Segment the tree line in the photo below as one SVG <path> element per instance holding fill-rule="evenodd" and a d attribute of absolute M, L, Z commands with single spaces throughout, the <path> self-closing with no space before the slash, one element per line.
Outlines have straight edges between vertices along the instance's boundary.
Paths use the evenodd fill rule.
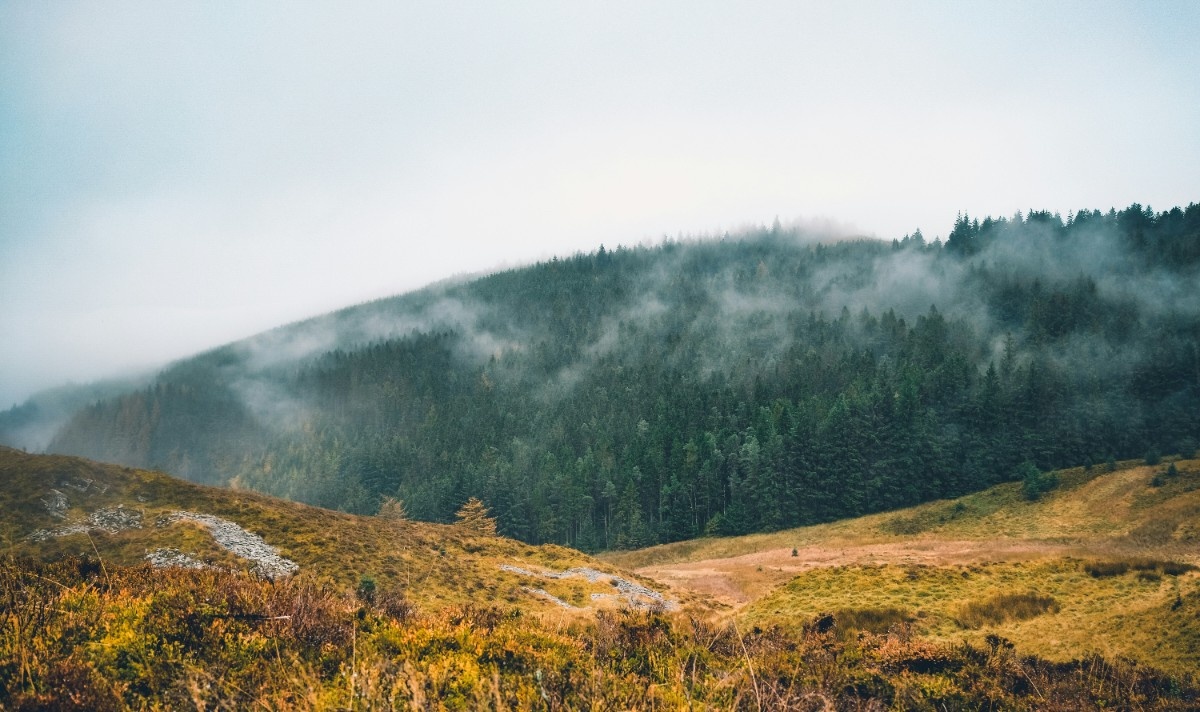
<path fill-rule="evenodd" d="M 203 481 L 234 484 L 328 507 L 372 514 L 391 497 L 413 518 L 448 522 L 472 496 L 483 500 L 504 535 L 592 550 L 634 547 L 701 536 L 772 530 L 916 504 L 1026 477 L 1029 464 L 1043 470 L 1145 454 L 1194 450 L 1200 430 L 1200 309 L 1187 303 L 1163 305 L 1156 292 L 1171 283 L 1184 295 L 1200 264 L 1200 205 L 1156 214 L 1135 204 L 1126 210 L 974 220 L 960 215 L 946 242 L 927 242 L 919 232 L 889 243 L 867 240 L 814 244 L 779 226 L 739 235 L 574 255 L 409 297 L 344 310 L 332 320 L 361 319 L 363 312 L 398 318 L 415 304 L 447 299 L 469 307 L 469 318 L 261 366 L 236 344 L 175 365 L 145 389 L 89 405 L 59 434 L 51 450 L 158 468 Z M 1027 260 L 1030 249 L 1049 255 L 1041 264 Z"/>

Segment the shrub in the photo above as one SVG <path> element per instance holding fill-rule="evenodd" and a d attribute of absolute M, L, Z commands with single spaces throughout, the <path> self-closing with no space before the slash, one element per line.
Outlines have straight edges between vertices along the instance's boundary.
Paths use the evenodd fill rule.
<path fill-rule="evenodd" d="M 356 591 L 357 597 L 364 602 L 370 604 L 375 603 L 375 598 L 377 586 L 375 579 L 369 574 L 362 574 L 359 581 Z"/>
<path fill-rule="evenodd" d="M 879 608 L 841 609 L 835 612 L 836 628 L 845 638 L 858 631 L 863 631 L 875 634 L 886 634 L 894 628 L 902 627 L 910 623 L 914 620 L 913 616 L 906 610 L 894 607 Z"/>
<path fill-rule="evenodd" d="M 1151 446 L 1145 455 L 1144 458 L 1145 465 L 1154 466 L 1160 463 L 1161 459 L 1161 455 L 1159 449 L 1155 446 Z"/>
<path fill-rule="evenodd" d="M 962 607 L 956 621 L 965 628 L 974 629 L 989 625 L 997 625 L 1009 620 L 1025 620 L 1047 612 L 1057 612 L 1060 606 L 1053 597 L 1031 591 L 1017 594 L 999 594 L 983 601 L 971 602 Z"/>
<path fill-rule="evenodd" d="M 395 587 L 382 588 L 375 593 L 374 608 L 383 615 L 399 622 L 407 622 L 414 619 L 417 614 L 416 607 L 411 603 L 400 589 Z"/>
<path fill-rule="evenodd" d="M 1120 561 L 1111 561 L 1107 562 L 1091 562 L 1085 565 L 1085 571 L 1094 578 L 1100 578 L 1113 577 L 1123 575 L 1128 572 L 1130 567 L 1128 562 Z"/>
<path fill-rule="evenodd" d="M 898 516 L 891 519 L 882 526 L 888 533 L 904 536 L 911 536 L 924 532 L 928 528 L 925 521 L 919 516 L 914 515 L 910 516 Z"/>
<path fill-rule="evenodd" d="M 1172 576 L 1177 576 L 1197 569 L 1197 567 L 1186 562 L 1164 561 L 1149 559 L 1128 559 L 1124 560 L 1090 562 L 1084 565 L 1084 570 L 1092 576 L 1096 578 L 1114 577 L 1127 573 L 1131 570 L 1144 573 L 1149 572 L 1154 572 Z"/>
<path fill-rule="evenodd" d="M 1191 564 L 1183 562 L 1174 562 L 1168 561 L 1166 562 L 1160 562 L 1159 568 L 1164 574 L 1172 576 L 1178 576 L 1197 569 L 1197 567 Z"/>
<path fill-rule="evenodd" d="M 1022 481 L 1022 491 L 1027 500 L 1034 501 L 1038 499 L 1045 493 L 1056 487 L 1059 482 L 1057 475 L 1053 472 L 1042 473 L 1031 461 L 1024 461 L 1017 469 L 1017 475 Z"/>

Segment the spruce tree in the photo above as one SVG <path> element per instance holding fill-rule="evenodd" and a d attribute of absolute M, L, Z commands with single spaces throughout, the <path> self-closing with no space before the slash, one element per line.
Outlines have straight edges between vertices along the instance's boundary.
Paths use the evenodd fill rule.
<path fill-rule="evenodd" d="M 475 534 L 485 536 L 496 536 L 496 520 L 489 516 L 489 511 L 482 501 L 475 497 L 471 497 L 456 513 L 457 525 Z"/>

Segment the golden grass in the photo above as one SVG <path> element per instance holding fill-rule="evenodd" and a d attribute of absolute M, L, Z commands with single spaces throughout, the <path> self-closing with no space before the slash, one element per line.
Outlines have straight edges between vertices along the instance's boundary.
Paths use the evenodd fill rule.
<path fill-rule="evenodd" d="M 1185 565 L 1200 563 L 1200 461 L 1179 461 L 1176 476 L 1152 485 L 1161 468 L 1124 462 L 1116 472 L 1073 470 L 1059 472 L 1060 486 L 1035 502 L 1027 502 L 1014 482 L 950 501 L 934 502 L 905 510 L 781 532 L 685 542 L 595 558 L 559 546 L 534 547 L 498 537 L 478 537 L 452 526 L 354 516 L 244 492 L 197 486 L 156 473 L 98 464 L 74 458 L 33 456 L 0 447 L 0 510 L 6 514 L 0 533 L 7 553 L 49 559 L 97 553 L 112 565 L 140 563 L 147 549 L 171 546 L 222 567 L 244 567 L 244 563 L 218 548 L 204 529 L 185 521 L 158 528 L 157 517 L 181 509 L 223 516 L 260 535 L 301 566 L 304 580 L 352 592 L 366 574 L 383 590 L 400 590 L 419 610 L 441 610 L 449 606 L 496 604 L 527 612 L 538 624 L 556 630 L 594 616 L 561 608 L 527 591 L 533 585 L 571 604 L 595 607 L 591 593 L 612 593 L 611 586 L 577 579 L 536 579 L 499 569 L 501 564 L 556 570 L 585 565 L 636 579 L 616 567 L 638 567 L 673 586 L 686 611 L 703 618 L 719 606 L 706 591 L 725 591 L 741 626 L 802 626 L 821 613 L 833 613 L 842 638 L 899 631 L 938 643 L 983 645 L 989 635 L 1012 640 L 1020 652 L 1065 661 L 1093 654 L 1134 659 L 1175 673 L 1195 672 L 1200 655 L 1200 576 Z M 26 538 L 32 530 L 60 525 L 41 502 L 52 488 L 62 490 L 71 502 L 68 519 L 80 520 L 95 509 L 123 504 L 143 512 L 143 528 L 112 534 L 72 535 L 35 544 Z M 1157 562 L 1096 578 L 1085 567 L 1096 562 Z"/>
<path fill-rule="evenodd" d="M 1200 460 L 1176 460 L 1174 475 L 1166 476 L 1167 462 L 1151 467 L 1137 461 L 1119 462 L 1116 470 L 1075 468 L 1058 472 L 1059 486 L 1033 503 L 1022 497 L 1019 483 L 1008 483 L 953 500 L 933 502 L 904 510 L 768 534 L 693 541 L 601 556 L 607 561 L 632 568 L 681 590 L 702 590 L 729 603 L 738 619 L 751 626 L 798 625 L 822 613 L 832 613 L 844 636 L 906 626 L 911 634 L 942 642 L 980 644 L 991 634 L 1013 641 L 1019 651 L 1065 662 L 1092 654 L 1126 657 L 1184 674 L 1200 668 L 1200 578 L 1194 569 L 1200 558 Z"/>
<path fill-rule="evenodd" d="M 1100 466 L 1057 471 L 1060 485 L 1033 503 L 1021 496 L 1020 483 L 1006 483 L 953 500 L 937 501 L 897 511 L 771 533 L 734 537 L 700 539 L 599 556 L 604 560 L 631 569 L 742 556 L 766 550 L 810 546 L 841 547 L 910 540 L 915 537 L 939 540 L 969 540 L 1114 541 L 1139 546 L 1150 542 L 1129 539 L 1130 532 L 1153 529 L 1165 516 L 1172 526 L 1165 538 L 1158 534 L 1158 543 L 1190 544 L 1200 540 L 1200 529 L 1195 524 L 1200 512 L 1200 460 L 1175 461 L 1180 474 L 1163 487 L 1152 488 L 1149 481 L 1167 465 L 1148 467 L 1135 460 L 1117 463 L 1117 470 L 1110 473 Z"/>
<path fill-rule="evenodd" d="M 220 568 L 249 569 L 249 564 L 217 546 L 204 526 L 184 521 L 157 526 L 159 517 L 181 509 L 224 517 L 259 535 L 283 556 L 298 563 L 305 577 L 333 585 L 342 590 L 354 590 L 363 575 L 371 576 L 382 587 L 401 587 L 416 605 L 432 608 L 473 603 L 501 603 L 537 611 L 554 611 L 556 605 L 525 590 L 530 583 L 525 577 L 499 570 L 502 564 L 558 570 L 586 566 L 636 578 L 577 551 L 557 546 L 531 546 L 501 537 L 478 536 L 455 526 L 350 515 L 243 491 L 201 486 L 158 473 L 96 463 L 72 457 L 30 455 L 0 446 L 0 512 L 4 512 L 3 545 L 9 555 L 52 560 L 74 555 L 91 556 L 95 552 L 114 565 L 141 565 L 148 550 L 173 547 Z M 83 522 L 93 510 L 120 505 L 142 514 L 142 527 L 113 534 L 100 531 L 56 537 L 40 542 L 28 541 L 28 535 L 37 529 L 51 529 L 72 522 Z M 537 586 L 576 605 L 594 606 L 590 593 L 613 593 L 607 582 L 589 583 L 580 579 L 538 580 Z M 70 504 L 66 521 L 51 516 L 43 502 L 55 488 L 65 494 Z"/>
<path fill-rule="evenodd" d="M 271 584 L 240 573 L 113 566 L 102 572 L 96 561 L 74 558 L 47 565 L 29 561 L 0 561 L 0 707 L 16 709 L 269 709 L 594 710 L 1033 709 L 1056 711 L 1099 709 L 1190 710 L 1200 695 L 1193 682 L 1119 660 L 1091 659 L 1063 666 L 1016 654 L 998 638 L 980 646 L 945 645 L 914 638 L 901 630 L 839 638 L 829 632 L 829 616 L 788 631 L 750 629 L 664 613 L 608 612 L 551 625 L 516 608 L 467 604 L 429 612 L 414 611 L 397 592 L 378 588 L 372 597 L 356 596 L 298 577 Z M 856 617 L 862 628 L 906 625 L 904 613 L 874 610 Z"/>
<path fill-rule="evenodd" d="M 1149 582 L 1131 571 L 1121 576 L 1095 578 L 1087 572 L 1087 562 L 1062 559 L 1032 562 L 994 563 L 966 566 L 862 566 L 815 569 L 801 575 L 769 595 L 747 606 L 739 616 L 749 624 L 793 626 L 825 611 L 895 610 L 912 612 L 912 633 L 942 642 L 981 642 L 990 633 L 1013 641 L 1021 652 L 1064 661 L 1094 654 L 1125 657 L 1180 673 L 1195 670 L 1196 631 L 1173 623 L 1183 608 L 1200 615 L 1200 579 L 1194 571 Z M 1183 603 L 1169 615 L 1181 591 Z"/>

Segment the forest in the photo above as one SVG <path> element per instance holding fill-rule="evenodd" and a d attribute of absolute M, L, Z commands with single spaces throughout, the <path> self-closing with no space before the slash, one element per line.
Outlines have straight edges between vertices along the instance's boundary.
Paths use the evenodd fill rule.
<path fill-rule="evenodd" d="M 897 240 L 832 239 L 781 226 L 577 254 L 344 309 L 177 362 L 136 387 L 86 402 L 55 430 L 47 451 L 163 470 L 199 482 L 240 487 L 354 513 L 374 513 L 386 498 L 398 498 L 411 518 L 447 522 L 470 496 L 487 503 L 502 534 L 533 543 L 560 543 L 588 551 L 631 548 L 697 537 L 774 530 L 869 513 L 962 494 L 1042 470 L 1197 450 L 1200 422 L 1200 204 L 1158 212 L 1135 204 L 1123 210 L 1020 214 L 981 220 L 959 214 L 944 243 L 915 232 Z M 0 443 L 36 419 L 36 399 L 0 415 Z"/>

